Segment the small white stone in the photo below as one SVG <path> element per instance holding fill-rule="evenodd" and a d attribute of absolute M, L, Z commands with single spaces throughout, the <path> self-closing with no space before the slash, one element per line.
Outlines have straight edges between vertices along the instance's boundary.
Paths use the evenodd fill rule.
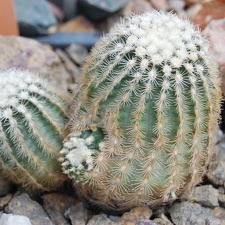
<path fill-rule="evenodd" d="M 7 214 L 3 213 L 0 218 L 0 224 L 3 225 L 32 225 L 30 219 L 28 217 L 24 216 L 9 214 Z"/>

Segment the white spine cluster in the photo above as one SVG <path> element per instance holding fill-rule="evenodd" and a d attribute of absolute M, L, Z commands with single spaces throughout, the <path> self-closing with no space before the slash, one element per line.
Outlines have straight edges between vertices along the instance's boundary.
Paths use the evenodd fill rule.
<path fill-rule="evenodd" d="M 93 169 L 94 165 L 93 154 L 96 152 L 92 149 L 89 149 L 88 146 L 91 145 L 94 140 L 94 137 L 92 136 L 87 137 L 86 139 L 80 138 L 80 133 L 73 133 L 69 135 L 69 140 L 64 143 L 64 146 L 60 153 L 62 156 L 58 159 L 62 166 L 64 173 L 69 175 L 72 178 L 77 178 L 81 173 L 81 171 L 89 171 Z"/>

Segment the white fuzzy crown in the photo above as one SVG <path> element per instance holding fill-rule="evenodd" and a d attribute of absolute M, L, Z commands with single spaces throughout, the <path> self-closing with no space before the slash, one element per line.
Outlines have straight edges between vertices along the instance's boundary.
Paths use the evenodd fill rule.
<path fill-rule="evenodd" d="M 99 58 L 96 59 L 96 62 L 106 57 L 106 54 L 115 57 L 115 59 L 121 60 L 121 55 L 134 50 L 136 57 L 128 58 L 124 62 L 126 70 L 129 71 L 135 68 L 135 64 L 140 64 L 140 72 L 146 72 L 150 61 L 154 66 L 164 64 L 164 69 L 169 74 L 172 69 L 176 69 L 184 65 L 191 70 L 191 64 L 194 63 L 202 57 L 207 58 L 204 56 L 208 54 L 209 44 L 207 40 L 203 38 L 201 32 L 195 29 L 193 25 L 189 21 L 180 19 L 176 16 L 177 15 L 155 11 L 153 12 L 144 14 L 139 16 L 137 15 L 130 17 L 113 27 L 110 32 L 97 45 L 98 52 L 96 52 Z M 210 59 L 205 61 L 206 65 L 210 64 Z M 127 37 L 122 41 L 120 39 L 122 36 Z M 105 45 L 110 42 L 113 44 L 107 46 Z"/>

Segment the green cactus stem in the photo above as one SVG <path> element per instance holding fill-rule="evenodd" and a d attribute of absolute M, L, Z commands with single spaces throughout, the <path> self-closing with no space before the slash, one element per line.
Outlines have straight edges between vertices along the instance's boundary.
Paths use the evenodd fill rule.
<path fill-rule="evenodd" d="M 46 81 L 42 79 L 38 76 L 26 71 L 12 69 L 7 71 L 0 72 L 0 161 L 0 169 L 2 173 L 12 181 L 22 185 L 27 188 L 43 190 L 51 190 L 56 189 L 65 182 L 66 176 L 61 172 L 61 167 L 57 160 L 60 151 L 62 147 L 62 140 L 65 138 L 64 129 L 66 121 L 66 113 L 68 102 L 67 95 L 58 95 L 57 90 L 49 87 Z"/>
<path fill-rule="evenodd" d="M 215 148 L 215 138 L 217 130 L 220 110 L 221 93 L 220 86 L 221 81 L 218 72 L 216 63 L 209 49 L 209 44 L 198 30 L 197 31 L 189 21 L 179 19 L 176 15 L 154 11 L 154 12 L 130 17 L 113 27 L 94 47 L 85 65 L 79 91 L 74 100 L 74 113 L 70 122 L 71 128 L 71 139 L 75 136 L 77 140 L 83 138 L 78 134 L 91 130 L 101 130 L 104 137 L 99 143 L 95 150 L 89 148 L 88 144 L 82 144 L 78 147 L 73 147 L 72 141 L 65 142 L 61 159 L 65 173 L 69 174 L 84 197 L 93 203 L 107 209 L 124 210 L 141 205 L 153 206 L 173 200 L 179 197 L 185 190 L 194 186 L 200 182 L 204 173 L 209 160 Z M 73 166 L 82 163 L 91 165 L 85 167 Z M 75 158 L 85 150 L 84 155 L 81 159 Z M 96 138 L 92 138 L 92 142 L 98 142 Z M 72 169 L 76 175 L 71 174 Z"/>

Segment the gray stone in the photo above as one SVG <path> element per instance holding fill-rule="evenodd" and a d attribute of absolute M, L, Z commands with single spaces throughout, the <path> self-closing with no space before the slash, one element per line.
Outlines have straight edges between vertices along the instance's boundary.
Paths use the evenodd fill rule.
<path fill-rule="evenodd" d="M 0 210 L 3 210 L 5 208 L 12 198 L 12 194 L 10 193 L 5 196 L 0 198 Z"/>
<path fill-rule="evenodd" d="M 3 213 L 0 218 L 0 225 L 32 225 L 29 218 L 25 216 L 21 216 L 17 215 L 7 214 Z"/>
<path fill-rule="evenodd" d="M 56 20 L 52 12 L 51 11 L 49 6 L 46 0 L 16 0 L 14 1 L 15 5 L 15 8 L 17 20 L 20 23 L 24 23 L 41 29 L 50 27 L 51 26 L 55 24 L 56 24 Z"/>
<path fill-rule="evenodd" d="M 108 218 L 107 219 L 107 215 L 105 214 L 100 214 L 98 215 L 94 215 L 91 219 L 87 224 L 88 225 L 104 225 L 102 224 L 107 225 L 117 225 L 117 223 L 112 221 Z"/>
<path fill-rule="evenodd" d="M 73 61 L 79 65 L 82 65 L 85 61 L 88 54 L 88 52 L 86 48 L 84 46 L 76 44 L 73 44 L 71 45 L 65 49 L 66 52 L 70 57 Z"/>
<path fill-rule="evenodd" d="M 17 215 L 20 215 L 27 216 L 30 220 L 32 224 L 33 225 L 53 225 L 52 221 L 50 219 L 47 214 L 43 209 L 40 204 L 35 201 L 31 200 L 29 196 L 27 194 L 23 193 L 23 194 L 13 197 L 13 198 L 5 209 L 5 212 Z"/>
<path fill-rule="evenodd" d="M 186 202 L 180 202 L 182 203 L 177 203 L 173 204 L 171 208 L 169 210 L 171 217 L 172 220 L 175 225 L 221 225 L 221 223 L 219 219 L 217 219 L 215 215 L 211 209 L 203 207 L 200 205 L 196 203 Z"/>
<path fill-rule="evenodd" d="M 109 215 L 108 217 L 111 221 L 116 222 L 122 217 L 119 216 Z"/>
<path fill-rule="evenodd" d="M 182 197 L 182 199 L 185 199 L 192 202 L 196 202 L 202 205 L 203 206 L 210 207 L 214 207 L 219 206 L 218 200 L 219 196 L 219 194 L 218 190 L 212 187 L 212 185 L 203 185 L 205 186 L 200 186 L 196 187 L 191 190 L 186 192 Z"/>
<path fill-rule="evenodd" d="M 51 220 L 54 224 L 55 225 L 70 225 L 69 221 L 67 221 L 63 215 L 63 214 L 58 211 L 53 210 L 49 209 L 47 212 L 49 216 L 51 219 Z"/>
<path fill-rule="evenodd" d="M 5 195 L 9 193 L 12 188 L 12 183 L 7 179 L 0 173 L 0 197 Z"/>
<path fill-rule="evenodd" d="M 86 225 L 89 218 L 89 213 L 88 211 L 84 206 L 82 202 L 78 203 L 76 205 L 69 208 L 68 213 L 70 219 L 72 223 L 72 225 Z"/>

